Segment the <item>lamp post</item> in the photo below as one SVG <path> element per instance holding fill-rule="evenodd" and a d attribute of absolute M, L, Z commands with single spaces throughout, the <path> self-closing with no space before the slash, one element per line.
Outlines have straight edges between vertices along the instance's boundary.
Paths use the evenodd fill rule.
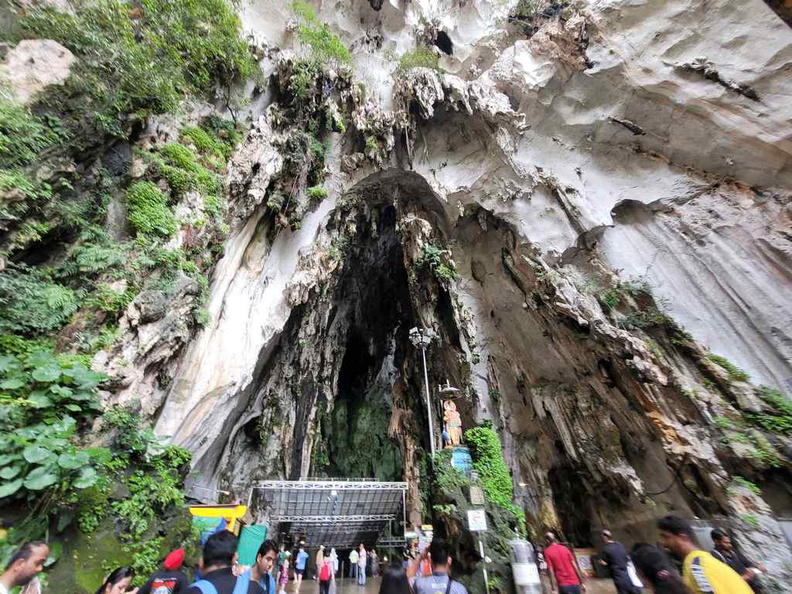
<path fill-rule="evenodd" d="M 432 410 L 426 358 L 426 350 L 432 341 L 438 335 L 430 328 L 424 328 L 414 327 L 409 332 L 409 338 L 414 346 L 421 349 L 422 355 L 424 374 L 426 397 L 426 403 L 428 415 L 431 459 L 433 463 L 435 453 L 434 436 L 434 426 Z"/>

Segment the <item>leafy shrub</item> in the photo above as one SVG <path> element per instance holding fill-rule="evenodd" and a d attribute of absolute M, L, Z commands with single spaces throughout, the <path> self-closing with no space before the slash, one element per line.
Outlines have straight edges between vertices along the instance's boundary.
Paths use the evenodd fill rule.
<path fill-rule="evenodd" d="M 73 489 L 84 489 L 94 485 L 98 475 L 91 461 L 91 456 L 89 452 L 77 448 L 72 441 L 75 434 L 76 423 L 72 417 L 65 417 L 50 424 L 42 423 L 17 429 L 13 434 L 7 433 L 0 434 L 0 484 L 0 499 L 11 497 L 16 498 L 40 496 L 40 492 L 49 489 L 59 493 Z"/>
<path fill-rule="evenodd" d="M 75 363 L 46 351 L 28 352 L 21 348 L 21 355 L 0 355 L 0 418 L 8 429 L 0 435 L 0 500 L 7 497 L 25 498 L 47 489 L 62 495 L 73 489 L 84 489 L 94 485 L 98 476 L 91 451 L 78 448 L 74 443 L 77 424 L 75 418 L 90 418 L 99 409 L 96 390 L 104 376 Z"/>
<path fill-rule="evenodd" d="M 519 0 L 513 10 L 513 15 L 518 16 L 525 17 L 533 15 L 538 9 L 540 4 L 540 0 Z"/>
<path fill-rule="evenodd" d="M 69 258 L 62 266 L 60 272 L 67 276 L 85 276 L 98 274 L 110 270 L 117 270 L 123 268 L 127 262 L 127 251 L 120 245 L 112 241 L 102 230 L 97 232 L 85 233 L 81 236 L 81 241 L 74 249 Z"/>
<path fill-rule="evenodd" d="M 320 186 L 313 186 L 308 189 L 308 194 L 311 199 L 316 200 L 321 200 L 327 198 L 328 194 L 327 190 Z"/>
<path fill-rule="evenodd" d="M 775 410 L 767 413 L 744 413 L 746 420 L 768 431 L 784 435 L 792 435 L 792 402 L 784 396 L 779 390 L 771 388 L 767 386 L 759 386 L 754 390 L 755 394 L 761 398 Z"/>
<path fill-rule="evenodd" d="M 13 168 L 26 165 L 34 161 L 40 152 L 59 141 L 59 135 L 40 120 L 31 114 L 27 108 L 5 99 L 0 99 L 0 167 L 7 168 Z"/>
<path fill-rule="evenodd" d="M 601 300 L 609 309 L 615 308 L 619 303 L 619 298 L 617 292 L 613 290 L 609 290 L 602 295 Z"/>
<path fill-rule="evenodd" d="M 139 233 L 160 235 L 166 237 L 172 236 L 179 228 L 175 217 L 168 205 L 168 199 L 157 186 L 150 182 L 144 182 L 135 183 L 127 192 L 128 210 L 128 220 Z"/>
<path fill-rule="evenodd" d="M 183 448 L 175 446 L 166 446 L 149 428 L 142 425 L 139 415 L 124 407 L 115 407 L 105 413 L 105 419 L 110 427 L 115 429 L 115 448 L 123 463 L 136 469 L 123 479 L 130 492 L 130 496 L 113 504 L 113 511 L 124 523 L 128 530 L 127 539 L 134 542 L 142 537 L 153 520 L 168 507 L 184 505 L 184 494 L 181 484 L 192 454 Z"/>
<path fill-rule="evenodd" d="M 41 422 L 53 422 L 64 415 L 86 418 L 92 416 L 99 407 L 96 398 L 96 388 L 105 377 L 66 357 L 57 357 L 50 351 L 37 351 L 15 355 L 11 354 L 0 356 L 0 389 L 2 393 L 0 404 L 12 406 L 14 410 L 6 410 L 5 414 L 13 422 L 20 425 Z"/>
<path fill-rule="evenodd" d="M 737 484 L 750 490 L 753 494 L 761 496 L 761 489 L 754 483 L 748 480 L 741 476 L 734 476 L 731 481 Z"/>
<path fill-rule="evenodd" d="M 288 81 L 287 90 L 298 99 L 305 101 L 316 91 L 318 77 L 320 76 L 321 70 L 321 65 L 316 61 L 305 59 L 296 61 L 292 70 L 292 74 Z"/>
<path fill-rule="evenodd" d="M 299 42 L 309 47 L 311 59 L 322 65 L 331 64 L 352 64 L 351 54 L 341 41 L 332 31 L 329 26 L 320 22 L 312 5 L 302 0 L 293 0 L 289 7 L 296 14 L 301 22 L 297 29 L 297 38 Z"/>
<path fill-rule="evenodd" d="M 176 143 L 165 144 L 157 153 L 152 154 L 149 158 L 154 162 L 157 173 L 166 180 L 174 196 L 179 197 L 190 191 L 197 191 L 205 197 L 205 212 L 218 217 L 222 211 L 221 185 L 219 177 L 203 165 L 199 156 L 195 151 L 183 145 Z"/>
<path fill-rule="evenodd" d="M 439 65 L 439 60 L 440 56 L 430 48 L 424 46 L 420 46 L 403 54 L 399 60 L 397 71 L 401 75 L 414 68 L 427 68 L 441 72 L 442 70 Z"/>
<path fill-rule="evenodd" d="M 48 95 L 48 106 L 62 115 L 76 137 L 89 126 L 106 133 L 122 135 L 127 124 L 153 114 L 175 110 L 186 91 L 209 93 L 218 85 L 226 85 L 252 75 L 257 66 L 245 43 L 241 40 L 239 19 L 225 0 L 195 0 L 187 2 L 174 2 L 167 0 L 146 0 L 134 5 L 123 0 L 71 0 L 73 14 L 62 13 L 52 6 L 38 5 L 30 9 L 21 24 L 28 36 L 54 39 L 68 48 L 80 59 L 65 87 Z"/>
<path fill-rule="evenodd" d="M 481 426 L 470 429 L 465 432 L 465 441 L 470 447 L 474 458 L 473 469 L 478 472 L 485 495 L 489 501 L 510 511 L 520 520 L 520 526 L 524 525 L 524 512 L 512 502 L 513 498 L 513 486 L 511 476 L 502 456 L 500 440 L 496 432 L 491 427 Z"/>
<path fill-rule="evenodd" d="M 454 266 L 450 259 L 446 262 L 448 252 L 437 247 L 431 244 L 427 244 L 423 249 L 423 251 L 417 263 L 418 268 L 429 268 L 435 275 L 440 282 L 447 283 L 456 280 L 458 275 Z"/>
<path fill-rule="evenodd" d="M 12 220 L 23 217 L 32 206 L 42 205 L 52 198 L 52 189 L 49 184 L 36 181 L 20 170 L 0 170 L 0 197 L 4 198 L 0 204 L 0 218 Z"/>
<path fill-rule="evenodd" d="M 125 310 L 133 300 L 135 295 L 134 291 L 128 289 L 123 291 L 118 291 L 106 283 L 101 283 L 93 293 L 87 298 L 86 305 L 110 314 L 119 314 Z"/>
<path fill-rule="evenodd" d="M 736 381 L 747 382 L 750 378 L 749 374 L 744 371 L 733 364 L 725 358 L 721 356 L 713 354 L 708 354 L 707 358 L 728 372 L 730 379 Z"/>
<path fill-rule="evenodd" d="M 22 265 L 12 265 L 0 274 L 0 333 L 35 333 L 51 331 L 61 327 L 77 309 L 81 294 L 53 281 L 47 271 L 26 267 Z"/>
<path fill-rule="evenodd" d="M 230 155 L 231 149 L 228 145 L 213 137 L 205 130 L 199 127 L 187 127 L 181 130 L 181 136 L 182 140 L 187 140 L 193 143 L 193 144 L 200 153 L 213 155 L 225 161 Z"/>

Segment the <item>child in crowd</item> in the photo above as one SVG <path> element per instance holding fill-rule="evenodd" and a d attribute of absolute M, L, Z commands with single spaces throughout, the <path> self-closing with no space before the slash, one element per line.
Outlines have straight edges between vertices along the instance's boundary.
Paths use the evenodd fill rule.
<path fill-rule="evenodd" d="M 284 594 L 287 586 L 289 582 L 289 560 L 284 558 L 283 563 L 279 577 L 279 583 L 280 585 L 279 594 Z"/>

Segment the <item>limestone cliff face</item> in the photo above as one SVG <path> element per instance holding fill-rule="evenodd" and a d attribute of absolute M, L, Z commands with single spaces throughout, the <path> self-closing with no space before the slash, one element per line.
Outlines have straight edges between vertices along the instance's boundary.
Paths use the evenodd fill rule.
<path fill-rule="evenodd" d="M 790 436 L 746 424 L 743 414 L 774 414 L 755 386 L 763 383 L 788 397 L 792 383 L 792 222 L 791 211 L 792 30 L 764 2 L 599 0 L 538 6 L 517 15 L 513 1 L 357 1 L 318 4 L 319 14 L 354 52 L 353 83 L 326 72 L 324 104 L 348 109 L 347 130 L 328 135 L 326 196 L 305 202 L 300 226 L 286 225 L 265 206 L 288 173 L 286 145 L 295 132 L 275 90 L 258 95 L 250 105 L 251 128 L 231 164 L 227 187 L 235 220 L 210 288 L 211 322 L 180 348 L 156 349 L 157 339 L 173 344 L 176 309 L 148 324 L 134 302 L 126 316 L 124 347 L 100 357 L 106 370 L 125 377 L 108 401 L 139 402 L 158 430 L 194 452 L 193 484 L 205 489 L 228 489 L 242 499 L 259 478 L 353 473 L 419 480 L 428 440 L 421 390 L 420 354 L 407 341 L 410 327 L 431 325 L 441 337 L 428 352 L 431 384 L 448 379 L 465 392 L 460 405 L 466 427 L 490 419 L 501 435 L 521 500 L 533 527 L 560 526 L 572 540 L 587 542 L 596 528 L 607 524 L 631 539 L 649 538 L 652 519 L 669 511 L 706 518 L 724 516 L 763 554 L 779 579 L 792 556 L 772 515 L 790 514 Z M 262 52 L 265 74 L 283 78 L 296 49 L 290 10 L 280 2 L 253 0 L 241 8 L 242 18 Z M 424 67 L 398 71 L 396 59 L 418 43 L 436 47 L 444 73 Z M 763 486 L 765 501 L 731 480 L 738 474 Z M 715 353 L 749 373 L 753 385 L 728 370 Z M 298 201 L 306 198 L 305 182 L 295 178 L 289 187 Z M 410 492 L 410 509 L 420 511 L 420 492 Z"/>

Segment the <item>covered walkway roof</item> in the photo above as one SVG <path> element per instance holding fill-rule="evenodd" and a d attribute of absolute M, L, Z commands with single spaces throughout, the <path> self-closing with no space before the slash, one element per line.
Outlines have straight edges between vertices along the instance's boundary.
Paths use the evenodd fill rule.
<path fill-rule="evenodd" d="M 363 543 L 368 546 L 374 545 L 387 526 L 405 522 L 404 501 L 408 483 L 357 479 L 343 480 L 328 480 L 276 481 L 264 481 L 254 486 L 250 498 L 250 504 L 257 521 L 265 521 L 274 529 L 303 538 L 307 546 L 314 547 L 322 545 L 339 548 L 353 547 Z"/>

